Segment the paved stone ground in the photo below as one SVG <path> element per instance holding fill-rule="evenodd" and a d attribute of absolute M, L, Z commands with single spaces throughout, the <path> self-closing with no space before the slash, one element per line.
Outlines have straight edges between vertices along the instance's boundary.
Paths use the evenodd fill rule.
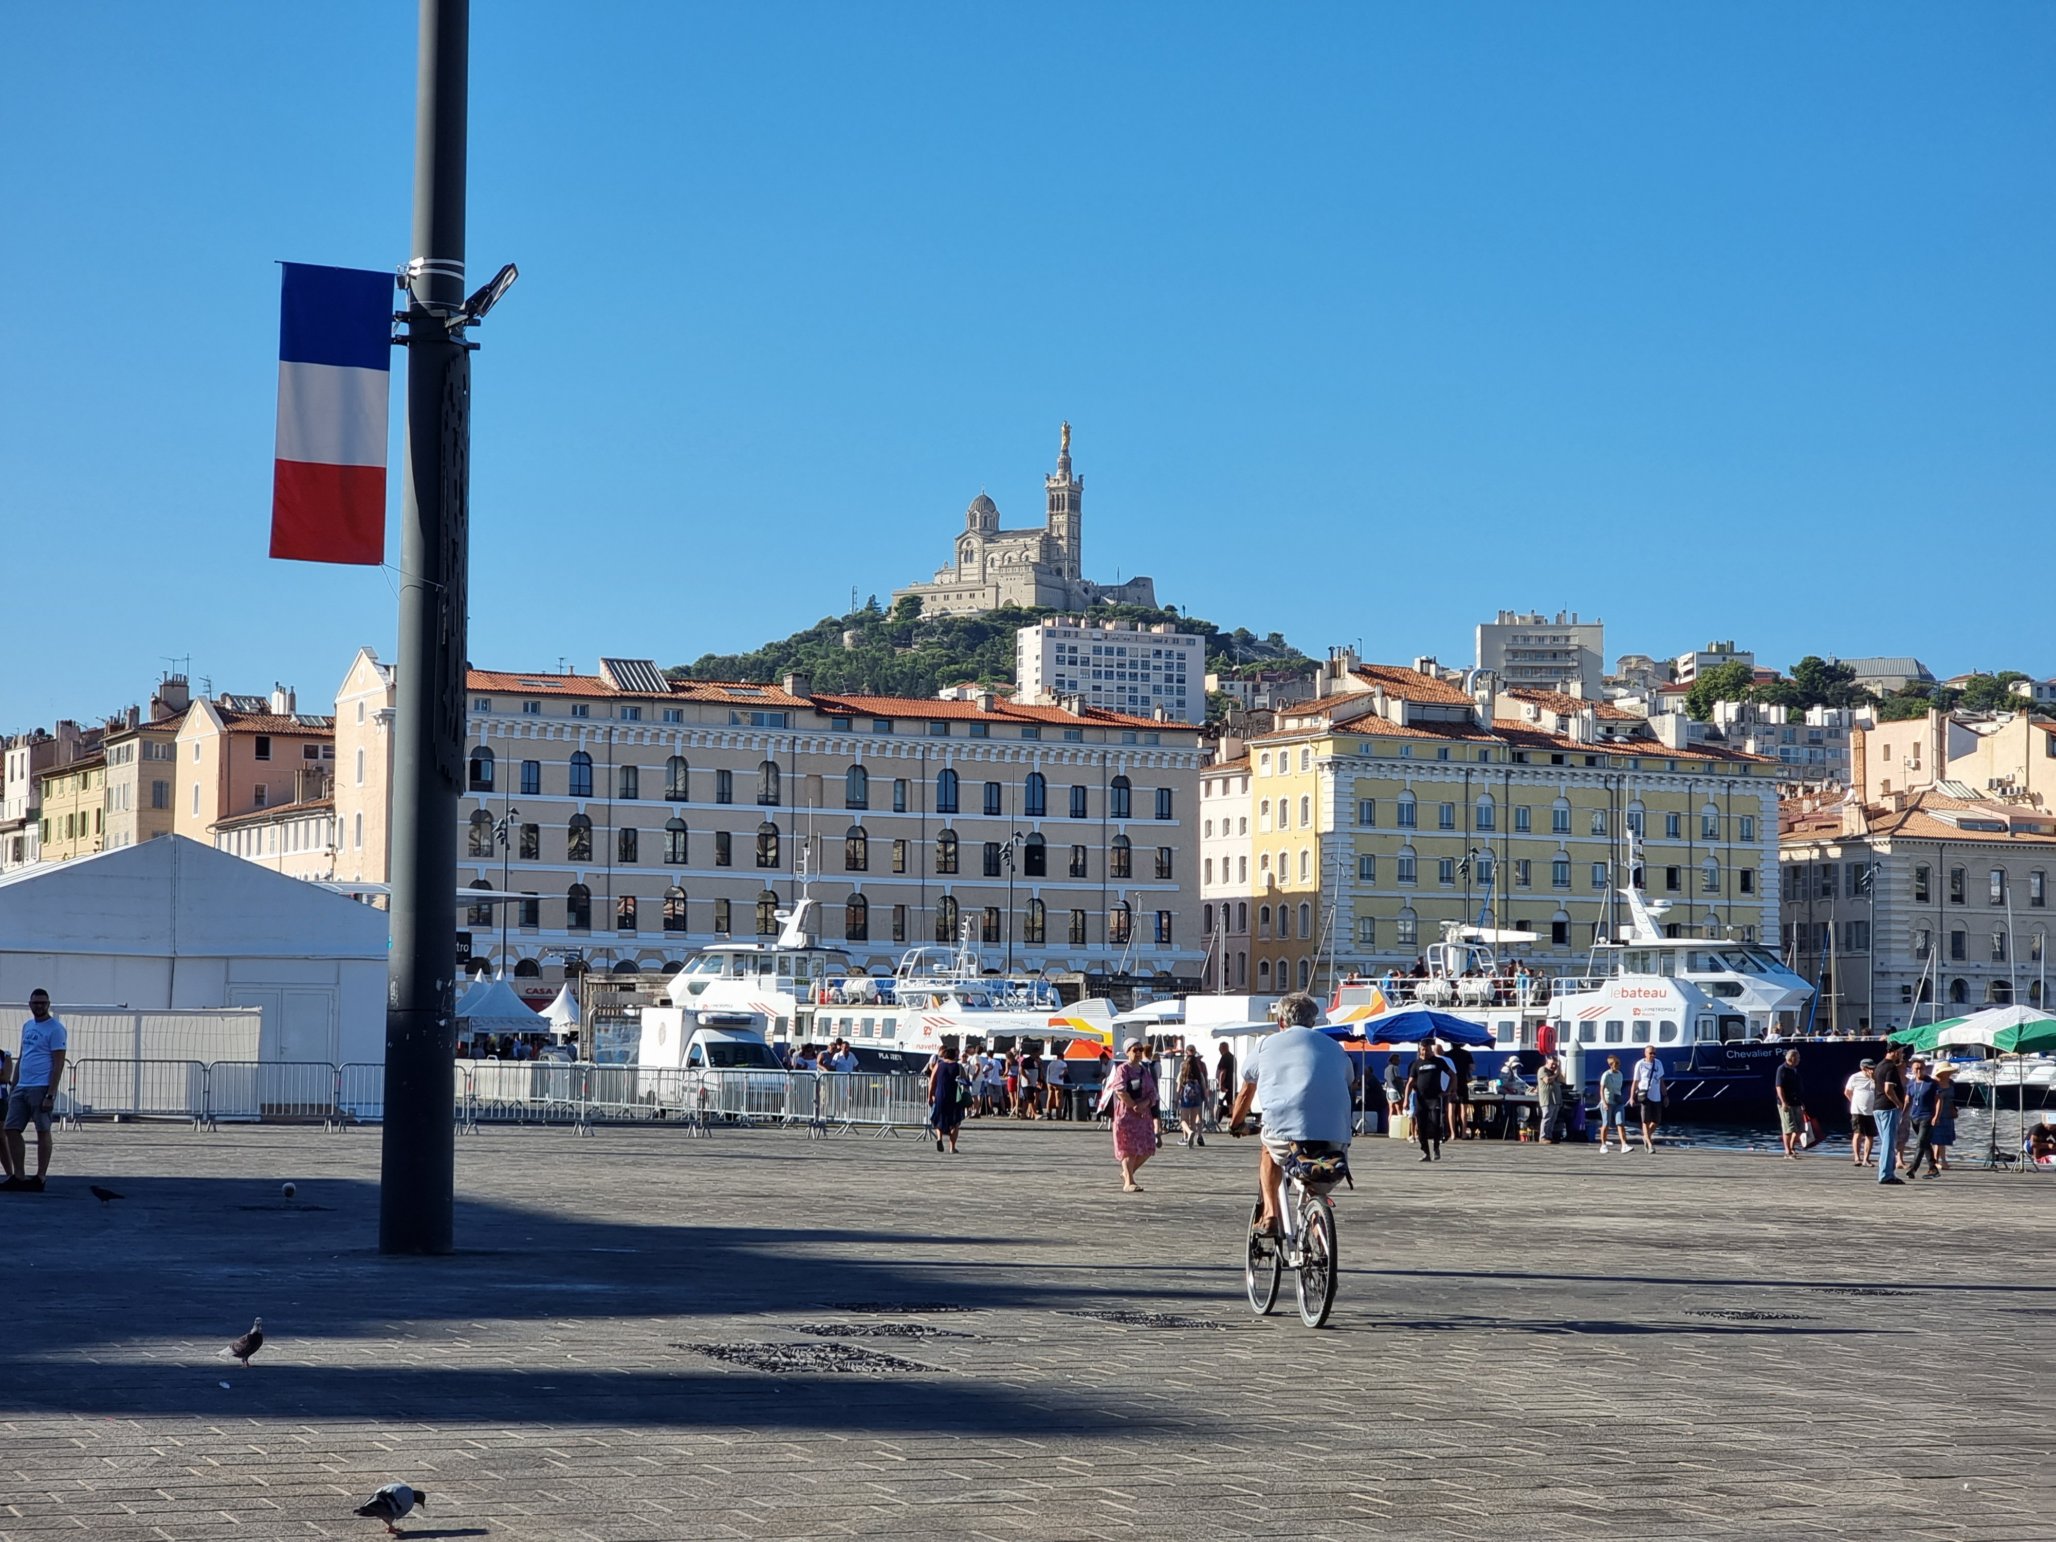
<path fill-rule="evenodd" d="M 458 1140 L 460 1257 L 409 1261 L 375 1254 L 377 1133 L 105 1126 L 62 1136 L 50 1193 L 0 1196 L 12 1269 L 0 1385 L 0 1539 L 381 1536 L 348 1510 L 381 1481 L 405 1478 L 432 1494 L 413 1537 L 633 1539 L 834 1536 L 1632 1538 L 1871 1536 L 2027 1541 L 2055 1535 L 2056 1183 L 1967 1172 L 1882 1190 L 1837 1159 L 1678 1151 L 1622 1158 L 1583 1148 L 1465 1145 L 1432 1168 L 1394 1141 L 1364 1142 L 1356 1193 L 1339 1196 L 1345 1274 L 1329 1330 L 1247 1312 L 1237 1260 L 1252 1150 L 1224 1139 L 1152 1163 L 1144 1196 L 1122 1196 L 1103 1134 L 973 1122 L 956 1158 L 915 1141 L 736 1131 L 697 1141 L 675 1130 L 499 1130 Z M 707 1351 L 762 1344 L 878 1352 L 901 1364 L 857 1374 L 775 1374 Z M 262 1312 L 271 1342 L 249 1371 L 211 1355 Z M 916 1324 L 945 1336 L 824 1339 L 806 1328 Z M 1087 1315 L 1114 1309 L 1170 1314 L 1194 1326 L 1130 1326 Z M 105 1209 L 85 1193 L 96 1179 L 128 1195 Z"/>

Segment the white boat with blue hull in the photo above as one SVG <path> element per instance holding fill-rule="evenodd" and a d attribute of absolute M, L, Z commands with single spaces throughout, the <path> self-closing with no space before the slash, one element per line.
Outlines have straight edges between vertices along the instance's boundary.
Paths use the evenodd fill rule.
<path fill-rule="evenodd" d="M 1551 978 L 1502 962 L 1498 950 L 1534 940 L 1531 935 L 1447 924 L 1443 941 L 1424 954 L 1425 974 L 1343 982 L 1329 1008 L 1330 1022 L 1356 1024 L 1375 1043 L 1377 1016 L 1387 1010 L 1427 1004 L 1490 1029 L 1496 1051 L 1553 1053 L 1562 1060 L 1568 1081 L 1593 1100 L 1609 1054 L 1620 1056 L 1624 1070 L 1651 1045 L 1665 1067 L 1669 1106 L 1707 1117 L 1757 1117 L 1774 1099 L 1772 1074 L 1793 1042 L 1782 1026 L 1802 1019 L 1814 988 L 1767 949 L 1747 942 L 1665 936 L 1659 923 L 1664 910 L 1631 884 L 1618 890 L 1625 918 L 1614 941 L 1596 943 L 1585 974 Z M 1860 1058 L 1880 1053 L 1879 1040 L 1805 1041 L 1800 1064 L 1810 1100 L 1825 1115 L 1842 1110 L 1841 1086 Z"/>

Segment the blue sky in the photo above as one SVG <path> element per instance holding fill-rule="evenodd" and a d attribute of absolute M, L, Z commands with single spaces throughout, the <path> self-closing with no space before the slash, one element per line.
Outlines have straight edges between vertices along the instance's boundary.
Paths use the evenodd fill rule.
<path fill-rule="evenodd" d="M 1091 576 L 1153 574 L 1162 598 L 1215 620 L 1389 659 L 1469 657 L 1473 624 L 1506 605 L 1603 615 L 1609 652 L 1669 653 L 1730 636 L 1779 666 L 1809 651 L 1917 653 L 1937 669 L 2056 666 L 2045 632 L 2056 483 L 2056 8 L 2047 5 L 599 6 L 505 2 L 475 16 L 469 261 L 475 275 L 516 259 L 523 279 L 477 337 L 471 657 L 509 669 L 747 648 L 931 571 L 982 486 L 1011 526 L 1036 521 L 1060 418 L 1073 421 Z M 394 647 L 391 575 L 267 560 L 279 258 L 382 269 L 408 257 L 415 9 L 397 0 L 346 3 L 12 6 L 0 21 L 0 135 L 11 148 L 0 282 L 0 496 L 16 626 L 0 675 L 0 729 L 116 710 L 180 657 L 221 690 L 297 684 L 306 703 L 330 696 L 355 646 Z"/>

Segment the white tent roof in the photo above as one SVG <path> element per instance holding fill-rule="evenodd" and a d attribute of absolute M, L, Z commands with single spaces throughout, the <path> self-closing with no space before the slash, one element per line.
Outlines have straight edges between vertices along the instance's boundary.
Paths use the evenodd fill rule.
<path fill-rule="evenodd" d="M 458 1005 L 455 1014 L 461 1028 L 471 1031 L 518 1032 L 536 1032 L 546 1027 L 543 1019 L 527 1005 L 504 979 L 483 980 L 469 992 Z"/>
<path fill-rule="evenodd" d="M 570 982 L 565 982 L 557 995 L 539 1015 L 561 1033 L 575 1029 L 579 1022 L 578 1006 Z"/>
<path fill-rule="evenodd" d="M 0 949 L 13 953 L 139 957 L 372 959 L 384 963 L 388 957 L 387 913 L 184 837 L 169 836 L 65 862 L 35 865 L 0 877 Z"/>

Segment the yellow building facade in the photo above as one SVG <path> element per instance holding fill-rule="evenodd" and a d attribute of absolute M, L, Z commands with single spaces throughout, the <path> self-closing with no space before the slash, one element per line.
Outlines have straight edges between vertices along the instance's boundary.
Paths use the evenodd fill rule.
<path fill-rule="evenodd" d="M 1392 666 L 1351 666 L 1344 690 L 1282 711 L 1278 730 L 1248 742 L 1247 794 L 1209 799 L 1202 818 L 1250 822 L 1253 864 L 1247 896 L 1214 893 L 1214 903 L 1249 907 L 1250 990 L 1325 989 L 1340 977 L 1411 965 L 1449 922 L 1535 932 L 1521 953 L 1544 972 L 1572 972 L 1594 942 L 1624 924 L 1617 893 L 1639 859 L 1644 889 L 1673 934 L 1775 940 L 1777 931 L 1778 767 L 1766 759 L 1703 745 L 1681 748 L 1664 743 L 1643 720 L 1597 703 L 1549 692 L 1465 692 L 1431 675 Z"/>
<path fill-rule="evenodd" d="M 107 776 L 105 753 L 99 751 L 46 773 L 40 779 L 40 849 L 42 862 L 63 861 L 100 852 L 105 846 L 105 795 Z"/>

